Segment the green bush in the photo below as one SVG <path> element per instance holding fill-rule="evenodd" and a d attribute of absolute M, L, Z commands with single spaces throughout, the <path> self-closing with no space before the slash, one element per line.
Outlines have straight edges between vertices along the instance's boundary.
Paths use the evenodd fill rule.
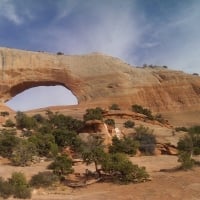
<path fill-rule="evenodd" d="M 97 107 L 94 109 L 87 109 L 86 112 L 83 117 L 84 119 L 84 121 L 93 120 L 102 120 L 103 118 L 103 110 L 101 108 Z"/>
<path fill-rule="evenodd" d="M 124 139 L 118 139 L 115 135 L 112 139 L 112 144 L 109 148 L 109 152 L 112 153 L 123 153 L 131 155 L 135 155 L 139 145 L 137 141 L 133 140 L 134 139 L 127 137 L 122 138 Z"/>
<path fill-rule="evenodd" d="M 147 127 L 142 126 L 135 128 L 136 132 L 136 133 L 134 137 L 134 139 L 138 141 L 139 143 L 139 150 L 146 155 L 150 155 L 154 154 L 154 152 L 156 145 L 156 139 L 154 135 L 153 134 L 153 130 L 151 130 Z"/>
<path fill-rule="evenodd" d="M 194 161 L 195 160 L 191 159 L 191 154 L 189 152 L 185 152 L 183 151 L 179 153 L 178 158 L 178 162 L 182 163 L 181 164 L 181 168 L 185 170 L 190 169 L 194 166 Z"/>
<path fill-rule="evenodd" d="M 30 185 L 33 187 L 39 188 L 40 187 L 47 187 L 51 186 L 56 182 L 59 180 L 57 175 L 53 174 L 52 172 L 46 171 L 44 172 L 40 172 L 32 177 L 30 181 Z"/>
<path fill-rule="evenodd" d="M 161 123 L 165 123 L 166 121 L 161 114 L 156 114 L 154 117 L 154 119 Z"/>
<path fill-rule="evenodd" d="M 9 112 L 5 111 L 1 111 L 3 112 L 0 112 L 0 116 L 6 117 L 4 116 L 9 116 Z"/>
<path fill-rule="evenodd" d="M 113 104 L 108 108 L 111 110 L 120 110 L 120 108 L 118 104 Z"/>
<path fill-rule="evenodd" d="M 28 141 L 32 143 L 36 146 L 37 151 L 39 155 L 39 156 L 52 157 L 56 156 L 58 152 L 58 148 L 56 142 L 55 144 L 55 139 L 53 135 L 51 134 L 42 134 L 38 133 L 28 138 Z"/>
<path fill-rule="evenodd" d="M 53 136 L 54 134 L 56 144 L 60 147 L 64 147 L 68 146 L 75 150 L 77 149 L 80 144 L 80 140 L 77 133 L 75 131 L 65 130 L 58 129 L 53 131 Z"/>
<path fill-rule="evenodd" d="M 111 177 L 112 181 L 116 181 L 121 183 L 140 182 L 147 179 L 149 176 L 144 167 L 141 167 L 141 168 L 136 165 L 133 165 L 131 161 L 129 161 L 127 157 L 123 154 L 119 153 L 116 153 L 112 154 L 107 154 L 102 162 L 102 170 L 107 173 Z"/>
<path fill-rule="evenodd" d="M 104 122 L 108 125 L 114 127 L 115 127 L 115 120 L 113 119 L 106 119 Z"/>
<path fill-rule="evenodd" d="M 21 129 L 25 128 L 30 130 L 31 129 L 36 129 L 37 125 L 37 123 L 35 119 L 26 115 L 25 113 L 21 112 L 18 111 L 16 115 L 16 124 L 19 129 Z"/>
<path fill-rule="evenodd" d="M 185 127 L 177 127 L 174 129 L 178 132 L 181 131 L 188 132 L 188 129 Z"/>
<path fill-rule="evenodd" d="M 124 123 L 124 127 L 127 128 L 133 128 L 135 125 L 134 121 L 129 120 L 125 122 Z"/>
<path fill-rule="evenodd" d="M 10 158 L 11 157 L 14 150 L 19 143 L 20 139 L 15 136 L 14 133 L 7 131 L 3 131 L 0 135 L 0 155 L 4 157 Z"/>
<path fill-rule="evenodd" d="M 33 156 L 37 155 L 37 150 L 35 144 L 32 143 L 26 140 L 21 140 L 18 145 L 14 148 L 11 158 L 12 164 L 16 166 L 25 166 L 29 165 L 32 160 L 33 160 Z"/>
<path fill-rule="evenodd" d="M 13 188 L 11 184 L 7 181 L 5 180 L 1 177 L 0 178 L 0 197 L 3 197 L 5 199 L 9 197 L 13 194 Z"/>
<path fill-rule="evenodd" d="M 14 172 L 9 180 L 9 184 L 13 187 L 13 194 L 15 198 L 23 198 L 21 199 L 31 198 L 31 190 L 26 179 L 26 178 L 23 173 L 19 172 Z"/>
<path fill-rule="evenodd" d="M 57 176 L 67 175 L 73 172 L 72 164 L 73 164 L 72 160 L 66 155 L 64 154 L 60 156 L 57 156 L 54 160 L 49 166 L 48 168 L 53 170 L 54 174 L 59 175 Z"/>
<path fill-rule="evenodd" d="M 15 123 L 10 119 L 7 119 L 5 122 L 4 127 L 11 127 L 11 128 L 15 127 Z"/>
<path fill-rule="evenodd" d="M 146 115 L 148 119 L 153 120 L 154 118 L 150 110 L 142 107 L 142 106 L 135 104 L 133 105 L 132 106 L 132 111 L 135 112 Z"/>

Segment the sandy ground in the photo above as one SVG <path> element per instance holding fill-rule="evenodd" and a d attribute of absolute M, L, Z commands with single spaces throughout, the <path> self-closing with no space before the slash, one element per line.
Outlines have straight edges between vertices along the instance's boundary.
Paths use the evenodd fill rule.
<path fill-rule="evenodd" d="M 72 200 L 108 200 L 112 199 L 119 200 L 177 200 L 200 200 L 200 168 L 195 168 L 192 170 L 187 171 L 169 172 L 160 172 L 160 169 L 169 169 L 177 166 L 178 164 L 176 156 L 161 155 L 159 156 L 154 156 L 132 157 L 131 160 L 132 162 L 141 166 L 145 166 L 147 170 L 150 174 L 153 180 L 144 183 L 124 185 L 120 185 L 109 183 L 98 183 L 82 188 L 76 189 L 72 189 L 65 186 L 55 189 L 49 188 L 48 190 L 40 189 L 33 191 L 32 200 L 63 200 L 67 199 Z M 17 171 L 21 171 L 25 173 L 28 177 L 39 172 L 40 171 L 44 171 L 49 163 L 47 162 L 39 163 L 32 166 L 23 168 L 17 167 L 13 167 L 9 165 L 4 162 L 0 166 L 0 174 L 5 177 L 9 177 L 12 172 Z M 79 172 L 83 171 L 87 167 L 82 165 L 76 165 L 76 171 Z M 88 167 L 92 169 L 93 165 Z"/>

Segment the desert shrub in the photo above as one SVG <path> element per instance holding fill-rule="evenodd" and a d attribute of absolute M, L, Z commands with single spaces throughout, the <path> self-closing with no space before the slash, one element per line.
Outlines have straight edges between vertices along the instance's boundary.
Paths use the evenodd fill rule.
<path fill-rule="evenodd" d="M 58 147 L 56 143 L 55 144 L 55 139 L 53 135 L 51 134 L 42 134 L 38 133 L 34 135 L 33 135 L 28 138 L 28 141 L 32 143 L 36 146 L 37 151 L 39 155 L 40 156 L 53 157 L 57 155 L 58 151 Z"/>
<path fill-rule="evenodd" d="M 70 159 L 67 155 L 63 154 L 64 155 L 57 156 L 54 160 L 49 166 L 48 168 L 53 170 L 53 173 L 59 176 L 63 175 L 67 175 L 73 172 L 72 163 L 73 165 L 72 159 Z"/>
<path fill-rule="evenodd" d="M 52 172 L 46 171 L 44 172 L 40 172 L 32 177 L 30 181 L 30 185 L 33 187 L 39 188 L 40 187 L 47 187 L 51 186 L 56 182 L 59 180 L 57 175 L 53 174 Z"/>
<path fill-rule="evenodd" d="M 132 106 L 132 111 L 142 114 L 146 115 L 148 119 L 153 120 L 154 118 L 150 110 L 146 108 L 143 108 L 142 106 L 135 104 L 133 105 Z"/>
<path fill-rule="evenodd" d="M 113 119 L 106 119 L 104 122 L 108 125 L 114 127 L 115 127 L 115 120 Z"/>
<path fill-rule="evenodd" d="M 35 129 L 37 127 L 37 123 L 35 119 L 26 115 L 25 113 L 21 112 L 18 111 L 16 115 L 16 124 L 18 128 L 23 129 L 23 128 L 30 129 Z"/>
<path fill-rule="evenodd" d="M 13 194 L 15 198 L 20 198 L 24 199 L 32 197 L 31 196 L 31 190 L 26 179 L 25 175 L 23 173 L 19 172 L 14 172 L 9 180 L 9 184 L 13 187 Z"/>
<path fill-rule="evenodd" d="M 134 121 L 128 120 L 125 122 L 124 123 L 124 127 L 127 128 L 133 128 L 135 125 Z"/>
<path fill-rule="evenodd" d="M 0 197 L 4 198 L 5 199 L 12 195 L 13 193 L 13 188 L 11 184 L 6 180 L 4 180 L 1 176 L 0 179 Z"/>
<path fill-rule="evenodd" d="M 4 116 L 9 116 L 9 112 L 5 111 L 1 111 L 0 114 L 0 116 L 6 117 Z"/>
<path fill-rule="evenodd" d="M 191 138 L 191 137 L 188 136 L 190 135 L 187 135 L 185 136 L 178 141 L 177 147 L 180 152 L 187 152 L 191 154 L 192 154 L 193 148 L 193 142 Z"/>
<path fill-rule="evenodd" d="M 31 117 L 38 123 L 43 123 L 47 120 L 40 114 L 36 114 Z"/>
<path fill-rule="evenodd" d="M 154 152 L 156 145 L 156 139 L 154 135 L 153 134 L 153 130 L 150 130 L 148 127 L 140 126 L 135 129 L 136 131 L 136 135 L 135 133 L 134 139 L 138 141 L 139 143 L 139 150 L 146 155 L 150 155 L 154 154 Z"/>
<path fill-rule="evenodd" d="M 161 114 L 156 114 L 154 117 L 154 119 L 161 123 L 165 123 L 165 120 Z"/>
<path fill-rule="evenodd" d="M 139 145 L 138 142 L 129 137 L 125 137 L 121 139 L 118 139 L 115 135 L 112 139 L 112 144 L 109 148 L 109 152 L 112 153 L 123 153 L 131 155 L 135 155 Z"/>
<path fill-rule="evenodd" d="M 72 131 L 74 131 L 78 132 L 83 126 L 84 125 L 82 121 L 71 117 L 72 116 L 66 116 L 62 114 L 57 114 L 59 113 L 54 114 L 52 113 L 49 117 L 49 122 L 52 126 L 52 128 L 57 129 L 64 129 Z"/>
<path fill-rule="evenodd" d="M 94 109 L 87 109 L 86 112 L 83 117 L 84 119 L 84 121 L 93 120 L 102 120 L 103 118 L 103 110 L 101 108 L 97 107 Z"/>
<path fill-rule="evenodd" d="M 29 165 L 32 160 L 33 160 L 33 156 L 37 155 L 37 150 L 35 144 L 32 143 L 26 140 L 20 140 L 20 141 L 16 147 L 14 149 L 11 157 L 11 161 L 13 165 L 18 166 L 25 166 Z"/>
<path fill-rule="evenodd" d="M 194 161 L 191 157 L 191 156 L 190 152 L 187 152 L 183 151 L 179 153 L 178 158 L 178 162 L 182 163 L 181 164 L 181 168 L 185 170 L 190 169 L 194 166 Z"/>
<path fill-rule="evenodd" d="M 111 110 L 120 110 L 120 108 L 118 104 L 113 104 L 108 108 Z"/>
<path fill-rule="evenodd" d="M 57 55 L 64 55 L 64 53 L 62 52 L 57 52 Z"/>
<path fill-rule="evenodd" d="M 79 147 L 81 145 L 81 141 L 79 137 L 78 138 L 78 134 L 74 131 L 66 130 L 56 129 L 58 130 L 54 130 L 52 134 L 54 135 L 56 144 L 60 147 L 64 147 L 68 146 L 72 148 L 72 149 L 76 151 Z"/>
<path fill-rule="evenodd" d="M 116 181 L 122 183 L 139 182 L 147 179 L 149 176 L 143 167 L 141 168 L 136 165 L 133 165 L 131 161 L 129 161 L 127 157 L 123 154 L 119 153 L 116 153 L 112 154 L 107 154 L 102 162 L 102 170 L 108 174 L 109 174 L 112 180 L 112 181 Z"/>
<path fill-rule="evenodd" d="M 177 127 L 174 129 L 178 132 L 181 131 L 188 132 L 188 129 L 185 127 Z"/>
<path fill-rule="evenodd" d="M 14 150 L 19 143 L 20 139 L 15 136 L 14 133 L 6 131 L 5 131 L 0 134 L 0 155 L 4 157 L 10 158 L 11 157 Z"/>
<path fill-rule="evenodd" d="M 10 119 L 7 119 L 5 122 L 4 127 L 11 127 L 11 128 L 15 127 L 15 123 Z"/>

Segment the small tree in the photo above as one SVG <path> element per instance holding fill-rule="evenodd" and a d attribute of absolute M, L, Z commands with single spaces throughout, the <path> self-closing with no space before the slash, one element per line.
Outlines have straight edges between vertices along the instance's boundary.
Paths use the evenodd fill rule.
<path fill-rule="evenodd" d="M 66 175 L 67 175 L 73 172 L 72 165 L 73 164 L 72 159 L 70 159 L 66 154 L 62 154 L 64 155 L 57 156 L 54 160 L 49 166 L 49 169 L 52 169 L 54 173 L 55 174 L 59 176 Z"/>
<path fill-rule="evenodd" d="M 139 144 L 138 142 L 129 137 L 125 137 L 122 139 L 118 139 L 115 135 L 112 139 L 112 144 L 109 148 L 109 152 L 112 153 L 123 153 L 128 154 L 132 156 L 135 155 L 138 148 Z"/>
<path fill-rule="evenodd" d="M 83 143 L 81 149 L 81 153 L 83 160 L 87 165 L 93 163 L 94 163 L 96 171 L 97 172 L 99 176 L 101 176 L 100 169 L 98 167 L 99 164 L 101 163 L 105 156 L 104 148 L 103 143 L 103 139 L 98 135 L 91 135 L 90 137 L 89 135 L 88 141 L 87 143 Z"/>
<path fill-rule="evenodd" d="M 118 181 L 123 183 L 136 182 L 140 182 L 147 179 L 149 176 L 145 170 L 144 166 L 143 168 L 142 166 L 141 168 L 136 165 L 133 165 L 131 161 L 129 161 L 127 157 L 123 154 L 119 153 L 114 153 L 116 154 L 107 154 L 105 157 L 105 158 L 102 163 L 102 170 L 110 175 L 111 177 L 114 181 Z"/>
<path fill-rule="evenodd" d="M 94 109 L 88 109 L 86 110 L 86 114 L 84 114 L 83 119 L 84 117 L 84 121 L 93 120 L 102 120 L 103 118 L 103 110 L 101 108 L 97 107 Z"/>

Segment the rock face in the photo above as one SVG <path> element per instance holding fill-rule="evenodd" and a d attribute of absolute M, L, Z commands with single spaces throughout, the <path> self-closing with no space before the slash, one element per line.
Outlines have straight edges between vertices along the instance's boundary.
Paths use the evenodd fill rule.
<path fill-rule="evenodd" d="M 200 77 L 183 73 L 179 71 L 174 71 L 162 68 L 136 68 L 129 65 L 116 58 L 109 56 L 96 53 L 85 55 L 75 55 L 71 56 L 63 55 L 55 55 L 47 53 L 26 51 L 4 48 L 0 48 L 0 98 L 2 106 L 7 101 L 19 93 L 31 87 L 41 86 L 62 85 L 70 90 L 77 98 L 80 105 L 85 103 L 89 105 L 109 105 L 116 103 L 122 106 L 130 106 L 133 104 L 138 104 L 156 111 L 175 111 L 196 109 L 200 109 Z"/>

